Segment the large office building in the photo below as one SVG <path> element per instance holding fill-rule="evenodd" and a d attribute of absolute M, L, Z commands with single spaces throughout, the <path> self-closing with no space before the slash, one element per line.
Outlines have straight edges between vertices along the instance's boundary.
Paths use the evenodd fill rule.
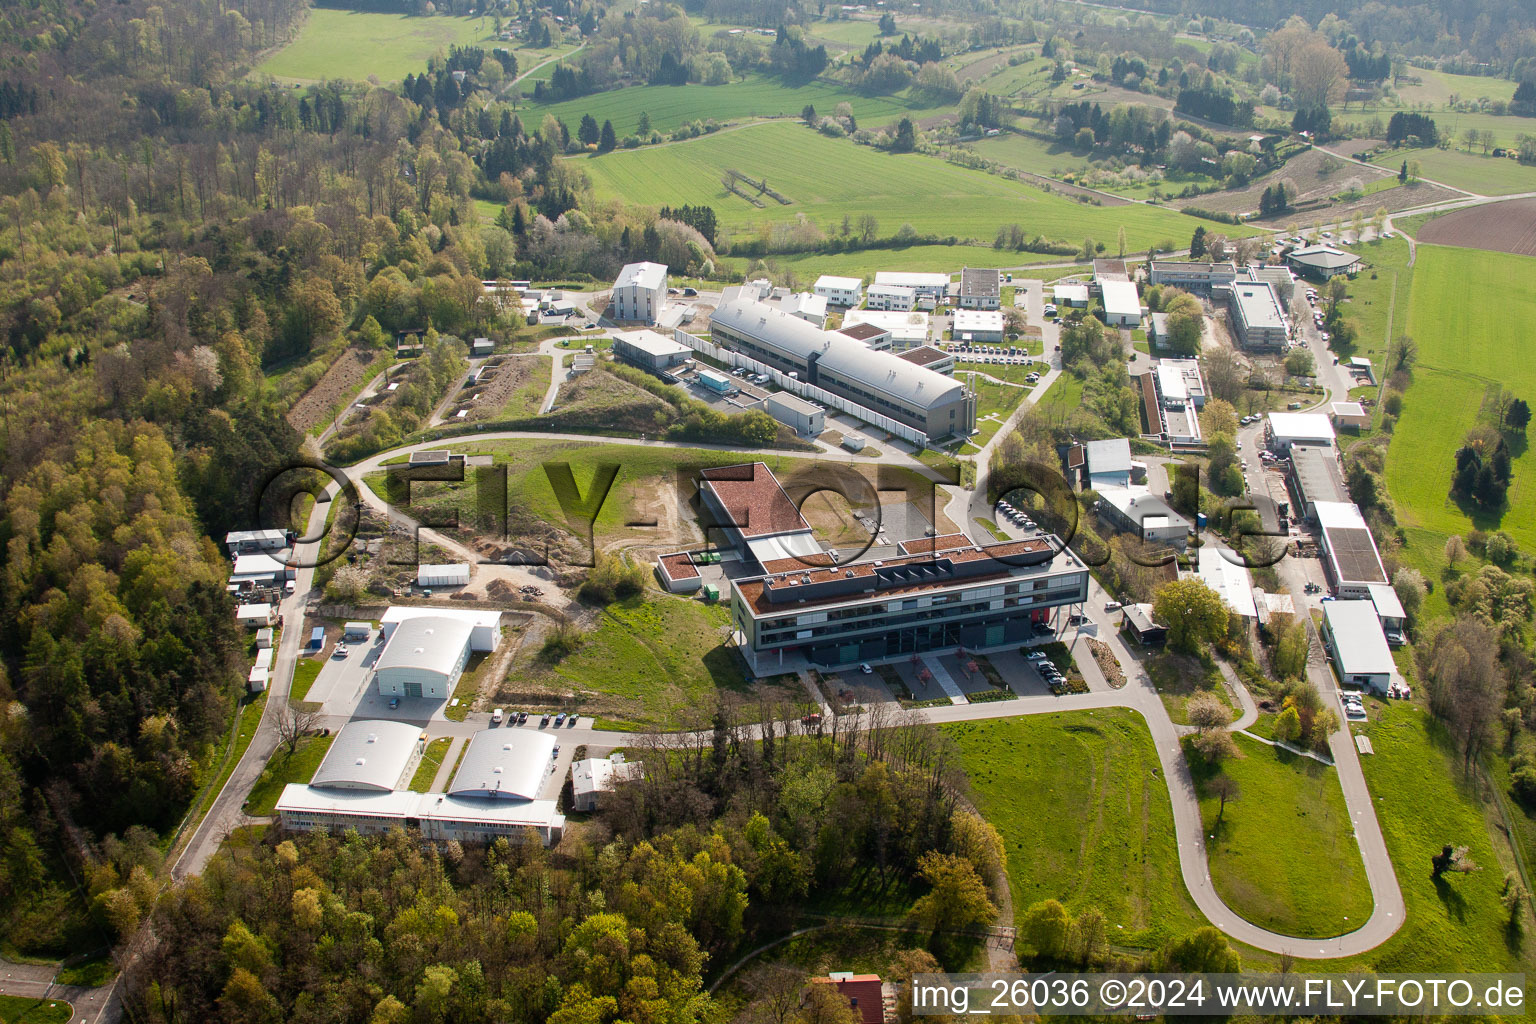
<path fill-rule="evenodd" d="M 868 348 L 901 350 L 927 344 L 931 333 L 931 319 L 929 313 L 913 310 L 906 311 L 896 310 L 888 311 L 867 308 L 848 311 L 844 318 L 842 328 L 837 332 L 855 338 L 857 329 L 876 330 L 883 334 L 883 341 L 866 343 Z"/>
<path fill-rule="evenodd" d="M 1214 288 L 1231 284 L 1237 278 L 1237 267 L 1231 262 L 1154 261 L 1150 262 L 1148 270 L 1149 285 L 1175 287 L 1197 294 L 1209 296 Z"/>
<path fill-rule="evenodd" d="M 1141 308 L 1136 285 L 1130 281 L 1107 278 L 1098 282 L 1103 304 L 1104 320 L 1107 325 L 1134 328 L 1141 324 Z"/>
<path fill-rule="evenodd" d="M 740 295 L 722 302 L 711 316 L 711 332 L 716 342 L 786 373 L 797 373 L 798 379 L 925 433 L 930 440 L 951 436 L 968 436 L 975 425 L 976 397 L 963 383 L 901 359 L 888 352 L 874 350 L 843 334 L 823 331 L 768 304 Z"/>
<path fill-rule="evenodd" d="M 622 269 L 613 286 L 611 298 L 614 319 L 620 321 L 635 321 L 654 324 L 662 311 L 666 296 L 667 266 L 657 263 L 642 262 L 627 265 Z"/>
<path fill-rule="evenodd" d="M 1371 532 L 1357 506 L 1349 503 L 1317 502 L 1314 510 L 1321 530 L 1321 550 L 1323 567 L 1336 596 L 1341 599 L 1371 600 L 1371 586 L 1390 583 Z"/>
<path fill-rule="evenodd" d="M 797 560 L 764 563 L 765 575 L 731 580 L 732 613 L 741 652 L 756 673 L 778 672 L 788 658 L 828 668 L 906 655 L 1019 644 L 1033 636 L 1033 623 L 1044 621 L 1055 607 L 1086 602 L 1088 589 L 1088 567 L 1052 536 L 980 546 L 961 533 L 903 543 L 896 557 L 816 566 Z"/>
<path fill-rule="evenodd" d="M 1251 351 L 1283 351 L 1289 341 L 1289 322 L 1279 298 L 1273 286 L 1267 282 L 1238 281 L 1231 284 L 1230 316 L 1238 342 L 1244 348 Z"/>
<path fill-rule="evenodd" d="M 699 495 L 706 528 L 720 531 L 719 540 L 722 545 L 734 548 L 748 565 L 762 566 L 795 559 L 814 563 L 828 558 L 799 509 L 765 463 L 756 463 L 703 469 L 699 475 Z"/>
<path fill-rule="evenodd" d="M 953 340 L 963 342 L 988 343 L 998 343 L 1004 340 L 1004 321 L 1001 311 L 988 310 L 958 309 L 954 313 L 952 319 L 952 332 Z"/>
<path fill-rule="evenodd" d="M 963 309 L 988 310 L 998 310 L 1000 306 L 1001 275 L 997 269 L 981 269 L 968 267 L 962 269 L 959 290 L 957 298 L 959 307 Z"/>
<path fill-rule="evenodd" d="M 359 757 L 342 757 L 329 773 L 330 755 L 310 785 L 287 784 L 275 808 L 282 828 L 299 831 L 321 829 L 377 834 L 396 828 L 418 829 L 424 840 L 481 843 L 503 838 L 517 841 L 531 828 L 545 846 L 559 840 L 565 822 L 553 799 L 538 799 L 554 753 L 554 737 L 546 733 L 508 730 L 484 730 L 473 735 L 447 793 L 417 793 L 395 788 L 421 739 L 419 727 L 363 720 L 346 727 L 333 746 L 339 745 L 352 725 L 365 727 L 357 744 L 348 739 L 349 750 L 373 737 Z"/>

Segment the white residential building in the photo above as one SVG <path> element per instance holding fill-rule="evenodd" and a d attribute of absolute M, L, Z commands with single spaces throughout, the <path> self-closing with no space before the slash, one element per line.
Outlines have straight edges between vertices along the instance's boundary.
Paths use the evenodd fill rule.
<path fill-rule="evenodd" d="M 626 265 L 621 271 L 613 286 L 611 302 L 615 319 L 621 321 L 636 321 L 651 324 L 656 323 L 665 303 L 667 283 L 667 266 L 658 263 L 642 262 Z"/>
<path fill-rule="evenodd" d="M 1106 279 L 1099 282 L 1103 302 L 1106 324 L 1113 326 L 1135 327 L 1141 324 L 1141 310 L 1138 293 L 1135 284 L 1129 281 L 1121 281 Z"/>
<path fill-rule="evenodd" d="M 823 275 L 818 278 L 813 287 L 814 294 L 823 297 L 830 306 L 846 308 L 853 308 L 861 303 L 863 295 L 863 282 L 860 278 Z"/>
<path fill-rule="evenodd" d="M 870 310 L 889 311 L 910 311 L 915 307 L 916 293 L 912 288 L 879 284 L 873 284 L 866 291 L 866 308 Z"/>
<path fill-rule="evenodd" d="M 876 272 L 874 284 L 912 289 L 916 296 L 943 300 L 950 285 L 949 275 L 941 273 L 922 273 L 891 271 Z"/>

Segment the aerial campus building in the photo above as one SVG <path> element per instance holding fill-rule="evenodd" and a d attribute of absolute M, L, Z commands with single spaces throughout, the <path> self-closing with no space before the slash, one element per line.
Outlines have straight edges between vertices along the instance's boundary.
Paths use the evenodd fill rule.
<path fill-rule="evenodd" d="M 380 695 L 414 698 L 448 699 L 473 652 L 494 651 L 500 636 L 500 612 L 421 607 L 390 607 L 380 622 L 385 645 L 374 665 L 374 678 Z"/>
<path fill-rule="evenodd" d="M 554 755 L 555 738 L 549 733 L 486 729 L 473 735 L 446 793 L 419 793 L 397 789 L 419 751 L 421 733 L 417 726 L 374 720 L 356 720 L 343 727 L 310 785 L 287 784 L 275 808 L 284 829 L 303 831 L 318 829 L 380 833 L 397 827 L 419 829 L 423 838 L 436 841 L 487 842 L 500 838 L 518 839 L 531 828 L 545 845 L 559 840 L 565 822 L 554 800 L 538 799 Z"/>
<path fill-rule="evenodd" d="M 773 306 L 738 293 L 723 300 L 711 317 L 710 328 L 715 341 L 785 373 L 794 373 L 802 381 L 924 432 L 930 439 L 968 435 L 975 426 L 976 398 L 962 383 L 886 352 L 874 350 L 840 332 L 826 332 Z"/>
<path fill-rule="evenodd" d="M 1088 567 L 1051 536 L 980 546 L 961 533 L 903 543 L 896 557 L 817 566 L 797 557 L 765 562 L 763 576 L 731 580 L 732 614 L 741 652 L 755 672 L 779 671 L 789 659 L 830 668 L 909 654 L 939 653 L 963 647 L 973 650 L 1020 643 L 1032 637 L 1034 624 L 1045 620 L 1053 608 L 1087 601 Z"/>
<path fill-rule="evenodd" d="M 1050 536 L 979 546 L 961 533 L 901 543 L 897 556 L 838 564 L 835 553 L 824 550 L 788 493 L 764 463 L 702 470 L 699 483 L 702 509 L 724 545 L 736 548 L 749 572 L 730 580 L 732 614 L 740 650 L 754 671 L 778 671 L 787 661 L 832 667 L 914 653 L 934 653 L 963 646 L 971 650 L 1024 641 L 1054 607 L 1087 600 L 1088 568 Z M 673 575 L 688 572 L 676 556 L 664 556 L 660 572 Z"/>
<path fill-rule="evenodd" d="M 1243 348 L 1254 351 L 1282 351 L 1289 341 L 1289 321 L 1274 287 L 1266 281 L 1239 281 L 1230 284 L 1231 299 L 1229 309 L 1233 326 L 1239 342 Z"/>
<path fill-rule="evenodd" d="M 665 303 L 666 292 L 667 266 L 657 263 L 642 262 L 626 265 L 621 271 L 613 286 L 611 300 L 615 320 L 655 323 Z"/>

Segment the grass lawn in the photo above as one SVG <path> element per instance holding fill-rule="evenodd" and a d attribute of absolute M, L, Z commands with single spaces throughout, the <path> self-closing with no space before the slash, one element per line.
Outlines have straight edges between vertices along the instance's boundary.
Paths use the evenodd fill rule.
<path fill-rule="evenodd" d="M 1234 719 L 1237 713 L 1223 683 L 1219 669 L 1213 664 L 1207 669 L 1196 659 L 1170 651 L 1159 654 L 1147 663 L 1148 672 L 1172 720 L 1178 724 L 1188 724 L 1186 704 L 1191 697 L 1201 694 L 1213 695 L 1225 705 Z"/>
<path fill-rule="evenodd" d="M 1031 263 L 1059 261 L 1060 257 L 1042 254 L 993 249 L 990 245 L 957 244 L 951 245 L 917 245 L 901 248 L 863 250 L 831 254 L 799 253 L 767 257 L 766 262 L 771 266 L 792 270 L 807 286 L 822 274 L 862 277 L 883 270 L 908 270 L 914 272 L 953 272 L 957 266 L 1024 267 Z M 749 265 L 756 261 L 738 257 L 721 257 L 716 264 L 745 274 Z M 1052 275 L 1054 269 L 1041 272 Z"/>
<path fill-rule="evenodd" d="M 291 685 L 290 700 L 303 702 L 325 663 L 323 657 L 302 652 L 295 668 Z"/>
<path fill-rule="evenodd" d="M 1482 155 L 1480 150 L 1469 153 L 1463 149 L 1393 149 L 1374 157 L 1370 162 L 1392 170 L 1400 170 L 1403 160 L 1417 160 L 1420 165 L 1419 173 L 1423 178 L 1484 195 L 1502 195 L 1536 190 L 1536 167 L 1521 164 L 1514 160 Z M 1536 133 L 1536 122 L 1528 129 Z"/>
<path fill-rule="evenodd" d="M 1056 406 L 1072 409 L 1081 405 L 1084 382 L 1071 373 L 1063 372 L 1050 386 L 1038 403 L 1041 407 Z"/>
<path fill-rule="evenodd" d="M 44 1000 L 0 994 L 0 1022 L 7 1024 L 66 1024 L 72 1017 L 73 1009 L 70 1003 L 56 999 Z"/>
<path fill-rule="evenodd" d="M 68 966 L 61 967 L 55 978 L 56 983 L 62 985 L 77 985 L 87 987 L 99 987 L 110 983 L 118 973 L 118 968 L 110 955 L 103 955 Z"/>
<path fill-rule="evenodd" d="M 1125 226 L 1131 250 L 1155 244 L 1172 248 L 1192 230 L 1193 218 L 1173 211 L 1139 205 L 1108 208 L 1088 206 L 1011 181 L 920 154 L 895 155 L 824 136 L 794 122 L 776 122 L 708 136 L 683 144 L 623 151 L 578 161 L 576 165 L 590 176 L 599 197 L 620 198 L 631 203 L 713 205 L 723 225 L 754 234 L 765 224 L 809 216 L 825 228 L 839 225 L 843 217 L 875 216 L 881 235 L 890 235 L 906 223 L 920 232 L 991 242 L 1000 223 L 1016 221 L 1049 238 L 1080 244 L 1085 235 L 1109 242 Z M 762 180 L 790 200 L 786 206 L 767 198 L 762 209 L 724 191 L 719 180 L 728 167 Z"/>
<path fill-rule="evenodd" d="M 970 443 L 979 449 L 988 443 L 1029 392 L 1029 388 L 991 381 L 977 376 L 974 382 L 977 398 L 977 418 L 976 429 L 981 431 L 970 439 Z"/>
<path fill-rule="evenodd" d="M 553 114 L 574 128 L 587 113 L 600 123 L 610 119 L 619 138 L 636 133 L 641 112 L 648 114 L 653 130 L 666 133 L 695 120 L 737 121 L 765 117 L 799 117 L 807 103 L 829 116 L 841 102 L 850 103 L 859 126 L 878 127 L 907 116 L 921 117 L 943 107 L 910 91 L 888 96 L 868 96 L 829 81 L 815 80 L 802 85 L 788 85 L 776 77 L 754 74 L 726 85 L 634 86 L 554 103 L 527 102 L 521 114 L 526 125 L 535 128 L 546 114 Z"/>
<path fill-rule="evenodd" d="M 1356 321 L 1359 332 L 1355 346 L 1347 351 L 1336 349 L 1342 357 L 1361 355 L 1370 358 L 1380 374 L 1385 365 L 1391 337 L 1408 332 L 1409 303 L 1416 267 L 1408 267 L 1408 242 L 1401 238 L 1393 238 L 1356 247 L 1359 254 L 1368 261 L 1368 267 L 1348 282 L 1348 293 L 1343 309 L 1348 316 Z"/>
<path fill-rule="evenodd" d="M 443 710 L 445 718 L 454 721 L 464 721 L 474 706 L 483 685 L 482 672 L 484 666 L 490 662 L 490 652 L 476 652 L 471 654 L 455 686 L 447 707 Z"/>
<path fill-rule="evenodd" d="M 425 793 L 430 792 L 431 786 L 452 743 L 452 737 L 445 736 L 432 740 L 425 748 L 408 788 L 413 792 Z"/>
<path fill-rule="evenodd" d="M 531 671 L 535 683 L 540 675 L 555 677 L 545 681 L 562 690 L 575 690 L 582 704 L 599 712 L 599 727 L 624 728 L 634 725 L 674 725 L 691 719 L 690 711 L 708 710 L 720 689 L 746 693 L 747 684 L 739 659 L 724 644 L 730 617 L 725 606 L 667 597 L 656 599 L 640 596 L 603 608 L 594 628 L 584 634 L 576 650 L 556 663 L 536 662 Z"/>
<path fill-rule="evenodd" d="M 1519 135 L 1536 132 L 1536 118 L 1451 111 L 1428 111 L 1436 124 L 1440 138 L 1451 138 L 1453 146 L 1459 146 L 1462 134 L 1469 128 L 1492 131 L 1496 139 L 1495 145 L 1505 147 L 1515 146 Z M 1335 129 L 1352 125 L 1363 131 L 1373 119 L 1379 117 L 1384 127 L 1399 109 L 1393 107 L 1355 108 L 1347 112 L 1335 106 L 1333 110 Z"/>
<path fill-rule="evenodd" d="M 486 19 L 448 16 L 415 17 L 400 14 L 353 11 L 316 7 L 310 10 L 296 38 L 255 68 L 256 73 L 291 82 L 312 82 L 340 78 L 362 81 L 375 74 L 384 83 L 402 80 L 406 74 L 424 70 L 427 58 L 452 46 L 493 40 L 493 24 Z"/>
<path fill-rule="evenodd" d="M 1454 95 L 1463 101 L 1481 99 L 1510 101 L 1513 97 L 1517 82 L 1508 79 L 1485 76 L 1465 75 L 1415 67 L 1406 70 L 1406 74 L 1421 79 L 1421 85 L 1401 84 L 1396 90 L 1400 99 L 1410 106 L 1427 103 L 1437 107 L 1446 106 Z M 1455 114 L 1444 114 L 1451 118 Z"/>
<path fill-rule="evenodd" d="M 1485 388 L 1496 381 L 1519 395 L 1536 394 L 1536 348 L 1526 327 L 1536 312 L 1536 295 L 1529 286 L 1536 272 L 1536 259 L 1478 250 L 1420 244 L 1406 332 L 1418 342 L 1419 358 L 1389 450 L 1387 480 L 1403 528 L 1427 530 L 1430 535 L 1417 539 L 1437 549 L 1448 535 L 1475 528 L 1508 530 L 1527 551 L 1536 545 L 1536 457 L 1526 450 L 1514 459 L 1514 480 L 1503 517 L 1461 509 L 1448 497 L 1454 454 L 1468 429 L 1475 424 Z"/>
<path fill-rule="evenodd" d="M 1206 924 L 1190 899 L 1181 878 L 1170 801 L 1151 737 L 1139 715 L 1124 708 L 985 721 L 945 727 L 958 744 L 979 811 L 1002 833 L 1007 849 L 1007 868 L 1016 916 L 1041 899 L 1057 898 L 1074 914 L 1095 905 L 1107 916 L 1111 941 L 1118 945 L 1152 945 Z"/>
<path fill-rule="evenodd" d="M 286 784 L 307 784 L 314 774 L 334 738 L 334 734 L 323 736 L 307 736 L 301 739 L 295 751 L 290 755 L 286 744 L 281 745 L 269 761 L 267 767 L 252 788 L 244 811 L 251 816 L 264 816 L 272 814 Z"/>
<path fill-rule="evenodd" d="M 1221 811 L 1219 800 L 1209 795 L 1206 779 L 1200 779 L 1202 820 L 1208 838 L 1211 878 L 1218 893 L 1231 910 L 1253 923 L 1289 936 L 1330 936 L 1350 932 L 1368 920 L 1372 907 L 1371 895 L 1335 769 L 1317 761 L 1235 735 L 1240 757 L 1225 761 L 1220 772 L 1237 782 L 1240 795 Z"/>
<path fill-rule="evenodd" d="M 1520 948 L 1506 931 L 1507 915 L 1499 900 L 1505 871 L 1514 867 L 1505 838 L 1490 831 L 1485 805 L 1477 786 L 1464 780 L 1460 759 L 1437 722 L 1419 704 L 1392 702 L 1369 723 L 1353 725 L 1351 730 L 1369 736 L 1375 752 L 1361 761 L 1406 905 L 1408 918 L 1398 933 L 1378 948 L 1351 960 L 1329 962 L 1329 969 L 1368 969 L 1383 973 L 1447 971 L 1530 971 L 1532 944 Z M 1480 871 L 1432 880 L 1429 859 L 1446 844 L 1465 845 Z"/>

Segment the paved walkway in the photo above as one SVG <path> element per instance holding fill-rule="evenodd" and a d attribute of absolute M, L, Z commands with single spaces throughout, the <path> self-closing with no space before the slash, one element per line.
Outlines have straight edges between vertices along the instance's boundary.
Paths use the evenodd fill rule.
<path fill-rule="evenodd" d="M 121 1017 L 121 1002 L 117 995 L 118 982 L 95 988 L 57 984 L 53 981 L 59 966 L 55 964 L 38 965 L 15 963 L 0 959 L 0 994 L 22 998 L 68 1002 L 75 1010 L 69 1020 L 89 1024 L 115 1024 Z"/>
<path fill-rule="evenodd" d="M 465 737 L 452 737 L 450 744 L 435 775 L 429 791 L 435 793 L 445 792 L 449 783 L 451 775 L 466 741 Z"/>
<path fill-rule="evenodd" d="M 934 655 L 923 655 L 922 662 L 954 705 L 965 705 L 969 704 L 964 692 L 951 675 L 940 659 Z"/>

